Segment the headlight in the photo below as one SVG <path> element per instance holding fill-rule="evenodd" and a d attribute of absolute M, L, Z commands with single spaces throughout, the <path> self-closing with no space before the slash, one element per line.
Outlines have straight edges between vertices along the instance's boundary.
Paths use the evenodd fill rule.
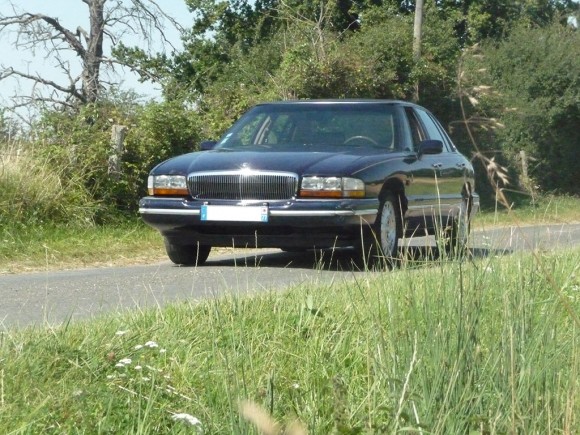
<path fill-rule="evenodd" d="M 365 195 L 365 186 L 363 181 L 355 178 L 343 177 L 314 177 L 303 177 L 300 192 L 300 197 L 326 197 L 339 198 L 343 197 L 356 198 L 363 198 Z"/>
<path fill-rule="evenodd" d="M 149 175 L 147 186 L 149 195 L 175 195 L 180 196 L 187 195 L 188 191 L 186 183 L 186 177 L 182 175 L 163 175 L 153 176 Z"/>

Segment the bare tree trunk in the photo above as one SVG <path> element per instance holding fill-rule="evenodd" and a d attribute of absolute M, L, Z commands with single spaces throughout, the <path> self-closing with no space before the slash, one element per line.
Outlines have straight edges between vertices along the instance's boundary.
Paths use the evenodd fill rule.
<path fill-rule="evenodd" d="M 82 77 L 82 90 L 87 102 L 94 102 L 98 99 L 100 83 L 100 79 L 99 75 L 103 57 L 103 38 L 105 25 L 104 12 L 104 5 L 107 0 L 93 0 L 88 2 L 90 15 L 90 34 L 85 58 L 83 60 L 84 65 Z"/>
<path fill-rule="evenodd" d="M 422 34 L 423 14 L 423 10 L 424 0 L 416 0 L 415 14 L 414 19 L 413 51 L 413 57 L 415 62 L 419 61 L 421 57 L 421 44 Z M 419 100 L 419 80 L 415 84 L 414 100 L 417 101 Z"/>

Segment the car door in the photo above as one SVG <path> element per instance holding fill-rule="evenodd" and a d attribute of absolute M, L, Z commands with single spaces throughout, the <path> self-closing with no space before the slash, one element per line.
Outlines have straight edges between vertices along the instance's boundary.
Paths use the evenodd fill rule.
<path fill-rule="evenodd" d="M 452 210 L 457 207 L 461 203 L 464 180 L 464 172 L 466 168 L 465 160 L 457 151 L 451 142 L 438 121 L 434 118 L 432 114 L 421 108 L 415 107 L 413 109 L 417 116 L 428 139 L 439 140 L 443 143 L 443 150 L 441 154 L 433 155 L 430 156 L 430 161 L 436 181 L 437 191 L 436 203 L 434 204 L 435 216 L 442 219 L 442 223 L 447 223 Z"/>
<path fill-rule="evenodd" d="M 424 235 L 422 228 L 426 227 L 431 230 L 442 220 L 446 222 L 451 211 L 461 198 L 463 174 L 457 154 L 451 147 L 448 138 L 443 135 L 441 128 L 430 113 L 416 106 L 406 106 L 405 112 L 409 127 L 412 140 L 413 152 L 408 157 L 411 169 L 411 182 L 406 189 L 408 201 L 407 224 L 409 233 L 417 235 Z M 437 154 L 419 154 L 419 144 L 425 140 L 438 140 L 442 142 L 443 146 L 442 152 Z"/>

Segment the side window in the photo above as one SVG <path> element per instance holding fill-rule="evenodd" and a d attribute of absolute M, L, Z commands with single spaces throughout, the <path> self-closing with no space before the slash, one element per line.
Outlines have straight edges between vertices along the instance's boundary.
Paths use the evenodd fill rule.
<path fill-rule="evenodd" d="M 445 139 L 448 149 L 454 152 L 457 152 L 457 149 L 455 145 L 445 130 L 438 121 L 435 120 L 436 125 Z"/>
<path fill-rule="evenodd" d="M 411 136 L 414 150 L 418 145 L 421 141 L 425 139 L 425 135 L 418 120 L 416 115 L 411 107 L 405 107 L 405 111 L 407 118 L 409 122 L 409 126 L 411 131 Z"/>
<path fill-rule="evenodd" d="M 449 145 L 447 139 L 443 134 L 435 122 L 428 113 L 424 111 L 419 109 L 415 109 L 428 135 L 429 139 L 440 140 L 444 144 L 445 148 L 449 151 Z"/>
<path fill-rule="evenodd" d="M 270 118 L 263 114 L 261 114 L 253 119 L 251 123 L 247 123 L 240 129 L 226 135 L 218 145 L 223 145 L 227 143 L 232 143 L 236 145 L 241 145 L 246 146 L 254 143 L 258 143 L 257 141 L 261 139 L 269 127 L 271 121 Z"/>

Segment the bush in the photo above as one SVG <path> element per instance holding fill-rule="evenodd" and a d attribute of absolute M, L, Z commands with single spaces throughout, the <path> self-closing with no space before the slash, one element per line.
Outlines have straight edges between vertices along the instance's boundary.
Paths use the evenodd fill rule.
<path fill-rule="evenodd" d="M 148 171 L 156 164 L 170 156 L 194 149 L 199 139 L 196 116 L 181 103 L 177 101 L 160 103 L 151 102 L 143 106 L 134 105 L 126 106 L 109 103 L 103 103 L 82 107 L 78 112 L 56 111 L 44 113 L 37 129 L 39 135 L 34 144 L 39 153 L 38 157 L 51 169 L 65 180 L 76 180 L 78 189 L 83 191 L 93 213 L 92 218 L 95 222 L 111 221 L 121 214 L 132 214 L 136 211 L 139 198 L 146 193 L 146 180 Z M 113 125 L 123 125 L 128 128 L 120 161 L 120 174 L 111 174 L 109 166 L 112 153 L 111 132 Z M 64 202 L 61 207 L 69 207 Z"/>
<path fill-rule="evenodd" d="M 0 225 L 15 224 L 24 225 L 50 222 L 62 224 L 71 224 L 91 222 L 96 208 L 95 202 L 91 199 L 79 178 L 65 175 L 67 171 L 67 167 L 56 167 L 46 158 L 40 156 L 31 149 L 24 146 L 1 144 L 0 149 Z"/>
<path fill-rule="evenodd" d="M 514 163 L 520 150 L 525 150 L 534 160 L 529 169 L 531 178 L 543 191 L 557 191 L 580 195 L 580 186 L 577 168 L 578 146 L 580 142 L 580 59 L 580 32 L 556 23 L 546 28 L 516 28 L 507 40 L 498 46 L 490 46 L 484 49 L 485 61 L 490 81 L 497 93 L 493 98 L 492 106 L 505 128 L 497 131 L 496 142 L 506 152 L 506 156 Z"/>

